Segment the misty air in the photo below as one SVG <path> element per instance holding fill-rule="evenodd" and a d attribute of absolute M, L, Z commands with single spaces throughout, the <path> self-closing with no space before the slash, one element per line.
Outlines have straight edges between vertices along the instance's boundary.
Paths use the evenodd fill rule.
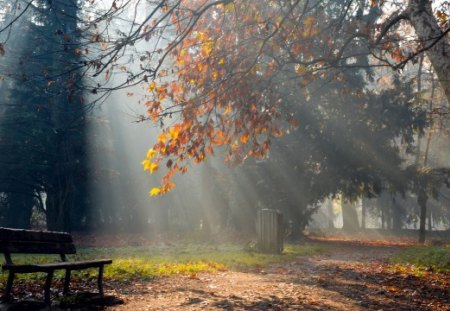
<path fill-rule="evenodd" d="M 0 277 L 0 310 L 448 310 L 450 275 L 450 5 L 448 1 L 315 0 L 0 0 L 0 252 L 3 256 Z"/>

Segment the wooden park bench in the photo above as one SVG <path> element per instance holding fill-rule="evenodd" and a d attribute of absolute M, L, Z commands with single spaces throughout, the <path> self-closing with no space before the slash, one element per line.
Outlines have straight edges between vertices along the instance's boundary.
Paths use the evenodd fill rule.
<path fill-rule="evenodd" d="M 0 253 L 4 253 L 5 262 L 2 266 L 2 271 L 9 271 L 3 300 L 8 302 L 11 298 L 11 292 L 14 278 L 16 274 L 43 272 L 47 274 L 44 290 L 45 303 L 50 306 L 50 289 L 53 276 L 55 270 L 65 270 L 65 275 L 63 293 L 67 294 L 69 291 L 70 278 L 72 270 L 81 270 L 89 268 L 99 268 L 98 285 L 99 293 L 103 296 L 103 275 L 104 265 L 113 263 L 111 259 L 106 259 L 83 261 L 68 261 L 66 255 L 69 254 L 75 254 L 76 250 L 70 234 L 61 232 L 49 232 L 41 231 L 0 228 Z M 61 261 L 56 262 L 36 264 L 32 263 L 28 264 L 14 264 L 10 255 L 14 253 L 29 254 L 59 254 Z"/>

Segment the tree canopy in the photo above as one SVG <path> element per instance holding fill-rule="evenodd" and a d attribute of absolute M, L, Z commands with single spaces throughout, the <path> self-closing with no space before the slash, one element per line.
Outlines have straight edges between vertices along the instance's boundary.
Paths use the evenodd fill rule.
<path fill-rule="evenodd" d="M 179 114 L 179 118 L 164 120 L 163 131 L 143 162 L 144 169 L 154 173 L 161 164 L 168 169 L 161 188 L 152 188 L 151 195 L 157 195 L 169 191 L 173 186 L 171 178 L 177 171 L 186 172 L 186 162 L 201 162 L 218 147 L 227 150 L 225 160 L 229 163 L 240 163 L 249 156 L 262 158 L 266 156 L 274 139 L 299 126 L 305 126 L 295 117 L 299 104 L 309 103 L 308 110 L 322 109 L 323 118 L 341 115 L 342 121 L 351 120 L 336 102 L 330 103 L 330 111 L 325 112 L 323 98 L 315 95 L 334 83 L 336 99 L 350 95 L 362 99 L 371 92 L 384 92 L 379 82 L 383 73 L 375 68 L 389 67 L 398 70 L 424 51 L 431 55 L 435 46 L 442 44 L 440 61 L 446 62 L 447 35 L 446 4 L 436 7 L 433 13 L 430 1 L 422 1 L 421 11 L 431 15 L 432 21 L 438 28 L 439 35 L 429 35 L 425 41 L 412 20 L 417 17 L 418 3 L 414 1 L 396 3 L 371 1 L 233 1 L 214 3 L 207 1 L 187 1 L 184 8 L 173 6 L 175 29 L 180 39 L 169 45 L 170 56 L 159 74 L 160 79 L 148 83 L 149 98 L 147 102 L 149 118 L 159 122 L 161 118 Z M 363 71 L 369 67 L 372 71 L 359 75 L 360 85 L 346 85 L 345 71 Z M 385 123 L 380 125 L 396 132 L 389 139 L 400 138 L 403 131 L 409 131 L 407 142 L 411 143 L 412 131 L 406 123 L 400 123 L 406 127 L 398 129 Z M 410 20 L 418 36 L 411 40 L 414 30 L 400 22 L 405 19 Z M 438 78 L 445 92 L 446 79 L 438 74 Z M 401 118 L 402 113 L 389 112 L 392 119 Z M 367 97 L 365 103 L 373 109 Z"/>
<path fill-rule="evenodd" d="M 382 189 L 403 193 L 408 189 L 418 192 L 420 187 L 430 194 L 449 176 L 445 169 L 432 170 L 406 160 L 411 157 L 418 139 L 436 123 L 435 116 L 445 118 L 448 113 L 449 85 L 449 5 L 446 1 L 304 0 L 234 1 L 230 0 L 94 1 L 44 1 L 2 0 L 0 15 L 0 67 L 1 85 L 16 108 L 3 108 L 4 115 L 14 117 L 19 110 L 25 123 L 33 124 L 32 135 L 20 133 L 15 127 L 4 126 L 3 137 L 15 137 L 19 141 L 30 139 L 42 142 L 34 147 L 14 150 L 26 161 L 44 162 L 43 169 L 37 164 L 20 172 L 32 178 L 30 192 L 39 199 L 42 190 L 48 194 L 47 201 L 56 207 L 77 200 L 70 191 L 76 181 L 88 179 L 83 157 L 85 113 L 116 91 L 142 84 L 146 94 L 143 101 L 148 114 L 139 117 L 139 121 L 151 120 L 162 128 L 159 136 L 142 163 L 147 172 L 165 171 L 161 185 L 150 190 L 150 195 L 155 196 L 167 193 L 174 187 L 173 177 L 178 173 L 185 174 L 191 163 L 199 163 L 216 154 L 222 156 L 228 165 L 239 165 L 251 158 L 291 163 L 292 177 L 306 195 L 303 204 L 312 204 L 339 192 L 351 200 L 357 197 L 377 195 Z M 42 157 L 41 151 L 49 146 L 55 149 L 54 154 Z M 125 91 L 131 100 L 137 100 L 132 91 Z M 55 208 L 54 218 L 60 217 L 62 209 Z M 431 91 L 425 90 L 425 72 Z M 257 162 L 256 167 L 271 166 L 265 162 Z M 23 105 L 28 99 L 33 102 L 33 106 Z M 442 98 L 440 106 L 436 105 L 436 98 Z M 2 194 L 9 185 L 5 182 Z M 5 150 L 15 149 L 4 145 Z"/>

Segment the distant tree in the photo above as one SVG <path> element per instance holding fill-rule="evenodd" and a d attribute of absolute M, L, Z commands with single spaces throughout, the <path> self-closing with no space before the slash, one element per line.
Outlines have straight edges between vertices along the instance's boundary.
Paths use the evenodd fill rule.
<path fill-rule="evenodd" d="M 36 25 L 30 22 L 31 12 L 27 12 L 26 19 L 17 25 L 18 32 L 14 41 L 9 45 L 8 50 L 14 53 L 16 57 L 12 59 L 2 59 L 2 65 L 12 71 L 17 72 L 17 79 L 3 79 L 1 86 L 2 95 L 0 108 L 2 121 L 0 125 L 0 191 L 3 197 L 1 209 L 2 219 L 2 225 L 8 227 L 29 228 L 32 209 L 36 204 L 42 211 L 45 206 L 36 203 L 42 202 L 40 195 L 44 191 L 43 182 L 47 167 L 46 157 L 47 151 L 44 143 L 47 139 L 45 133 L 47 128 L 48 116 L 44 107 L 39 101 L 39 95 L 35 94 L 35 89 L 26 87 L 24 83 L 28 78 L 28 74 L 33 75 L 38 69 L 35 64 L 25 64 L 28 54 L 33 52 L 26 48 L 28 42 L 32 40 Z M 25 74 L 22 70 L 26 66 L 29 71 Z M 7 21 L 11 20 L 12 16 L 6 16 Z"/>
<path fill-rule="evenodd" d="M 295 104 L 300 97 L 309 100 L 329 81 L 342 78 L 338 70 L 353 68 L 388 66 L 395 69 L 403 68 L 423 53 L 427 53 L 448 99 L 448 22 L 448 8 L 444 2 L 433 10 L 431 1 L 302 1 L 235 1 L 177 0 L 173 1 L 156 1 L 141 18 L 140 2 L 115 2 L 102 6 L 90 1 L 69 2 L 64 9 L 64 16 L 55 15 L 54 27 L 45 34 L 59 39 L 58 44 L 48 44 L 48 54 L 54 55 L 59 65 L 51 73 L 32 71 L 28 78 L 45 78 L 48 90 L 55 89 L 62 77 L 69 82 L 64 89 L 65 94 L 86 90 L 102 99 L 112 91 L 145 82 L 150 94 L 147 102 L 149 117 L 162 125 L 164 131 L 144 162 L 145 169 L 154 172 L 161 166 L 169 169 L 161 187 L 151 189 L 151 194 L 156 195 L 169 191 L 173 186 L 171 179 L 175 173 L 187 171 L 187 161 L 201 162 L 221 146 L 228 152 L 227 162 L 240 163 L 248 156 L 263 158 L 278 137 L 288 128 L 303 125 L 295 118 L 296 110 Z M 13 18 L 0 29 L 5 36 L 0 44 L 0 54 L 9 55 L 8 47 L 11 43 L 8 34 L 29 10 L 58 12 L 64 4 L 59 1 L 31 2 L 11 10 Z M 74 184 L 72 175 L 63 173 L 70 169 L 61 165 L 53 177 L 54 184 L 61 181 L 60 176 L 69 176 L 61 185 L 62 194 Z M 63 195 L 49 199 L 52 207 L 72 199 Z M 0 69 L 2 75 L 9 78 L 17 78 L 16 72 Z M 355 62 L 361 55 L 371 55 L 368 62 Z M 115 83 L 109 79 L 119 73 L 124 77 Z M 344 187 L 351 194 L 357 182 Z M 62 214 L 57 210 L 50 219 L 60 219 Z M 142 41 L 149 46 L 143 51 L 138 48 Z M 403 21 L 409 21 L 416 32 L 404 25 Z M 174 114 L 181 116 L 175 122 L 168 119 Z M 117 31 L 111 31 L 114 23 L 122 25 Z M 71 163 L 70 159 L 59 158 L 60 163 Z M 407 41 L 414 32 L 417 40 Z M 57 27 L 60 18 L 66 27 Z M 123 12 L 129 13 L 130 18 L 123 18 Z M 69 58 L 67 52 L 80 58 Z M 30 55 L 30 60 L 37 60 L 35 55 Z M 176 76 L 175 80 L 169 81 L 172 74 Z M 86 83 L 79 83 L 82 76 Z"/>
<path fill-rule="evenodd" d="M 13 215 L 22 215 L 19 227 L 29 227 L 32 206 L 36 205 L 46 213 L 48 228 L 54 230 L 69 230 L 79 227 L 84 213 L 85 187 L 84 116 L 86 106 L 80 102 L 80 89 L 76 85 L 81 83 L 78 74 L 73 71 L 72 64 L 77 61 L 76 28 L 76 20 L 68 17 L 76 14 L 76 5 L 71 2 L 60 4 L 54 3 L 50 7 L 44 0 L 28 5 L 28 9 L 15 24 L 15 28 L 5 36 L 16 35 L 15 40 L 9 39 L 5 51 L 16 56 L 0 59 L 9 74 L 3 77 L 2 86 L 5 95 L 0 103 L 4 111 L 1 136 L 2 159 L 1 160 L 3 181 L 0 191 L 6 193 L 9 202 L 7 207 L 15 212 L 5 215 L 6 224 L 19 219 Z M 58 71 L 71 69 L 71 73 L 54 79 L 50 78 Z M 18 205 L 19 195 L 28 197 L 27 201 Z M 6 24 L 15 16 L 7 16 Z M 63 29 L 66 36 L 61 35 Z"/>

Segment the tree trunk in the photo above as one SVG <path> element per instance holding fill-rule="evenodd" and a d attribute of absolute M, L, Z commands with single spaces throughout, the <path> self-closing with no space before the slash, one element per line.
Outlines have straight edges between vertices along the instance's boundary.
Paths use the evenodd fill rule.
<path fill-rule="evenodd" d="M 362 204 L 361 221 L 361 227 L 362 229 L 366 229 L 366 216 L 367 210 L 366 206 L 365 202 L 366 203 L 364 199 L 362 200 Z"/>
<path fill-rule="evenodd" d="M 426 218 L 427 210 L 426 206 L 427 204 L 428 196 L 425 191 L 421 190 L 418 195 L 418 202 L 420 209 L 420 216 L 419 237 L 419 243 L 423 243 L 425 242 L 426 234 Z"/>
<path fill-rule="evenodd" d="M 448 35 L 445 35 L 439 26 L 438 22 L 434 16 L 432 10 L 432 1 L 428 0 L 410 0 L 408 9 L 409 19 L 420 41 L 423 48 L 431 47 L 426 50 L 426 53 L 435 71 L 446 96 L 448 103 L 450 103 L 450 48 Z"/>
<path fill-rule="evenodd" d="M 400 205 L 396 202 L 395 198 L 393 198 L 392 207 L 392 227 L 393 231 L 398 232 L 401 230 L 402 224 L 402 209 Z"/>
<path fill-rule="evenodd" d="M 335 218 L 333 207 L 333 200 L 329 199 L 327 201 L 327 210 L 328 224 L 328 228 L 330 229 L 334 229 L 334 216 Z"/>
<path fill-rule="evenodd" d="M 356 210 L 354 204 L 344 201 L 342 204 L 343 227 L 343 230 L 349 232 L 354 232 L 359 230 L 360 228 Z"/>
<path fill-rule="evenodd" d="M 428 217 L 427 215 L 428 220 L 427 225 L 428 223 L 428 231 L 431 232 L 432 230 L 432 213 L 431 209 L 428 209 Z"/>

